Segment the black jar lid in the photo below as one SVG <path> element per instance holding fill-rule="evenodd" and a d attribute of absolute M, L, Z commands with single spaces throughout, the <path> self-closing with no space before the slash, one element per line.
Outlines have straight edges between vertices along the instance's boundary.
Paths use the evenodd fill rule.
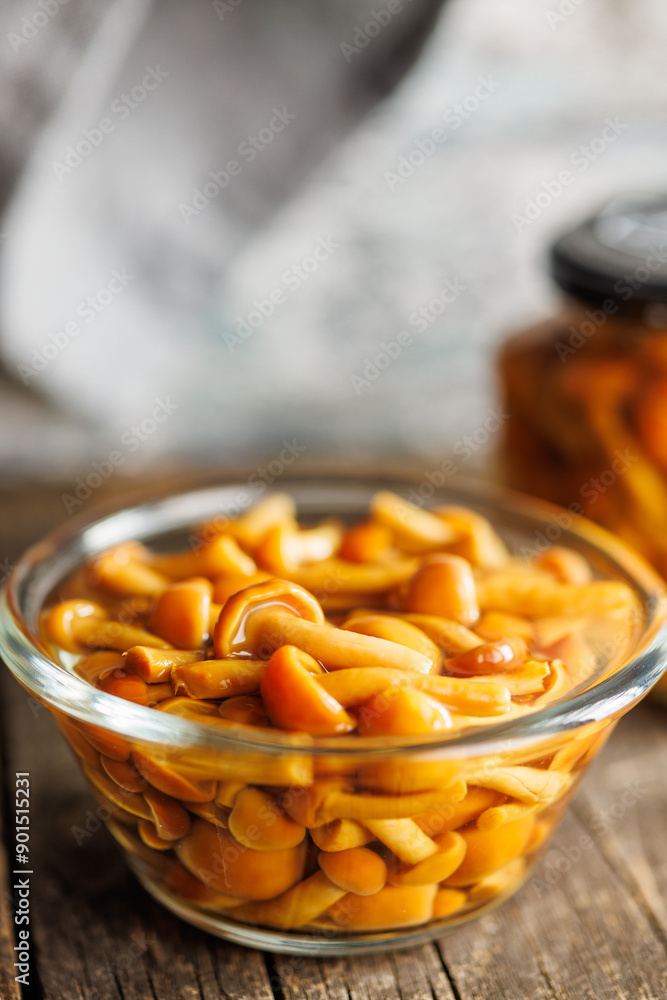
<path fill-rule="evenodd" d="M 623 311 L 637 313 L 664 312 L 667 305 L 667 196 L 618 198 L 593 216 L 561 236 L 551 247 L 550 262 L 552 276 L 561 288 L 570 295 L 597 306 L 611 300 Z"/>

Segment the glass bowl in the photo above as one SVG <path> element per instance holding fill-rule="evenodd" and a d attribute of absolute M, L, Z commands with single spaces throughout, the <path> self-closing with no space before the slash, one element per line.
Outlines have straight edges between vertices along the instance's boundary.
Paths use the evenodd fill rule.
<path fill-rule="evenodd" d="M 373 492 L 388 488 L 409 498 L 428 493 L 428 504 L 451 503 L 469 507 L 489 518 L 515 555 L 533 554 L 553 544 L 571 547 L 587 558 L 598 578 L 622 580 L 634 590 L 640 610 L 631 639 L 622 651 L 611 649 L 613 665 L 533 714 L 473 728 L 445 739 L 365 737 L 307 738 L 268 730 L 231 732 L 136 705 L 95 688 L 52 659 L 39 633 L 40 611 L 61 582 L 92 555 L 126 540 L 142 540 L 163 551 L 187 545 L 193 525 L 217 516 L 235 516 L 258 491 L 241 482 L 172 496 L 112 513 L 95 521 L 74 519 L 22 556 L 4 590 L 0 610 L 0 651 L 17 680 L 51 711 L 75 753 L 98 801 L 98 813 L 120 845 L 132 870 L 152 895 L 185 920 L 236 943 L 289 953 L 346 954 L 417 945 L 503 901 L 523 884 L 552 834 L 579 781 L 617 721 L 653 686 L 665 668 L 665 602 L 659 578 L 633 553 L 604 530 L 549 504 L 498 491 L 436 489 L 408 481 L 338 479 L 283 482 L 278 487 L 294 496 L 301 520 L 307 522 L 334 515 L 350 521 L 365 515 Z M 317 845 L 309 830 L 316 826 L 334 838 L 345 828 L 345 819 L 396 825 L 396 836 L 418 815 L 423 837 L 459 833 L 450 838 L 453 853 L 465 839 L 466 855 L 452 874 L 422 877 L 419 885 L 392 884 L 375 896 L 331 891 L 331 884 L 314 876 Z M 249 785 L 296 811 L 308 829 L 302 843 L 273 850 L 240 843 L 229 832 L 227 800 Z M 482 826 L 476 821 L 489 807 L 488 787 L 507 774 L 529 776 L 530 787 Z M 138 836 L 137 825 L 161 812 L 165 823 L 184 823 L 169 850 L 154 849 Z"/>

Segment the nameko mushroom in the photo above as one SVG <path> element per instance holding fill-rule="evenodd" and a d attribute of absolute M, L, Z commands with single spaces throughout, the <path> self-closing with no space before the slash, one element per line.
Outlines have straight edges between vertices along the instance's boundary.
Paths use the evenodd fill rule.
<path fill-rule="evenodd" d="M 234 655 L 244 655 L 268 659 L 275 649 L 283 645 L 293 645 L 317 659 L 328 670 L 356 667 L 388 666 L 424 674 L 431 673 L 432 661 L 422 653 L 389 640 L 338 629 L 326 624 L 321 606 L 309 592 L 299 585 L 281 580 L 271 580 L 245 588 L 230 597 L 222 610 L 214 631 L 214 649 L 217 657 L 224 658 Z"/>

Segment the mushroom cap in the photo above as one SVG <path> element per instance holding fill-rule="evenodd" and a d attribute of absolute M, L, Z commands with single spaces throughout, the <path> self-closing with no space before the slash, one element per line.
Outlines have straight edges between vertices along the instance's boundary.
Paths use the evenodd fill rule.
<path fill-rule="evenodd" d="M 245 625 L 249 616 L 253 613 L 263 609 L 274 608 L 289 612 L 295 616 L 317 624 L 325 624 L 324 614 L 320 605 L 314 596 L 298 584 L 278 579 L 271 579 L 249 586 L 231 595 L 223 607 L 214 630 L 214 646 L 216 657 L 224 658 L 239 652 L 251 653 L 245 644 Z"/>
<path fill-rule="evenodd" d="M 81 652 L 85 648 L 78 640 L 76 634 L 76 622 L 83 619 L 101 621 L 107 620 L 109 616 L 108 609 L 99 603 L 85 599 L 74 598 L 59 602 L 48 613 L 44 621 L 44 625 L 49 638 L 58 645 L 69 652 Z"/>
<path fill-rule="evenodd" d="M 201 819 L 196 819 L 193 823 L 189 834 L 178 842 L 175 847 L 177 856 L 183 865 L 207 885 L 233 897 L 252 900 L 272 898 L 288 890 L 302 878 L 305 869 L 307 849 L 305 841 L 289 848 L 273 851 L 253 850 L 238 842 L 232 834 Z"/>

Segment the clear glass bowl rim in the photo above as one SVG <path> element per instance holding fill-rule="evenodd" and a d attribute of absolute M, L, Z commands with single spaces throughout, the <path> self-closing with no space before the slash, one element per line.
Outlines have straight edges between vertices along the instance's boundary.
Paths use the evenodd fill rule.
<path fill-rule="evenodd" d="M 309 739 L 268 732 L 259 733 L 237 730 L 223 734 L 217 728 L 143 707 L 98 690 L 53 662 L 35 631 L 40 608 L 52 587 L 87 557 L 125 539 L 144 540 L 189 527 L 224 510 L 225 499 L 238 506 L 253 493 L 247 482 L 228 483 L 169 495 L 130 507 L 76 517 L 25 552 L 13 569 L 0 598 L 0 654 L 16 677 L 37 699 L 71 717 L 141 743 L 218 752 L 384 756 L 398 751 L 456 758 L 472 754 L 506 750 L 623 714 L 650 689 L 663 671 L 667 660 L 667 602 L 660 578 L 638 555 L 608 532 L 584 518 L 571 516 L 555 505 L 503 489 L 458 481 L 456 487 L 438 488 L 429 496 L 428 506 L 447 503 L 470 507 L 492 517 L 496 515 L 541 532 L 565 516 L 571 518 L 573 526 L 560 529 L 558 544 L 569 545 L 610 566 L 614 574 L 630 583 L 642 602 L 646 622 L 626 665 L 586 689 L 518 719 L 468 729 L 457 737 L 436 739 L 346 737 Z M 413 476 L 388 478 L 334 477 L 291 478 L 265 490 L 294 494 L 299 509 L 314 505 L 320 517 L 350 512 L 358 515 L 378 488 L 403 493 L 419 485 Z"/>

